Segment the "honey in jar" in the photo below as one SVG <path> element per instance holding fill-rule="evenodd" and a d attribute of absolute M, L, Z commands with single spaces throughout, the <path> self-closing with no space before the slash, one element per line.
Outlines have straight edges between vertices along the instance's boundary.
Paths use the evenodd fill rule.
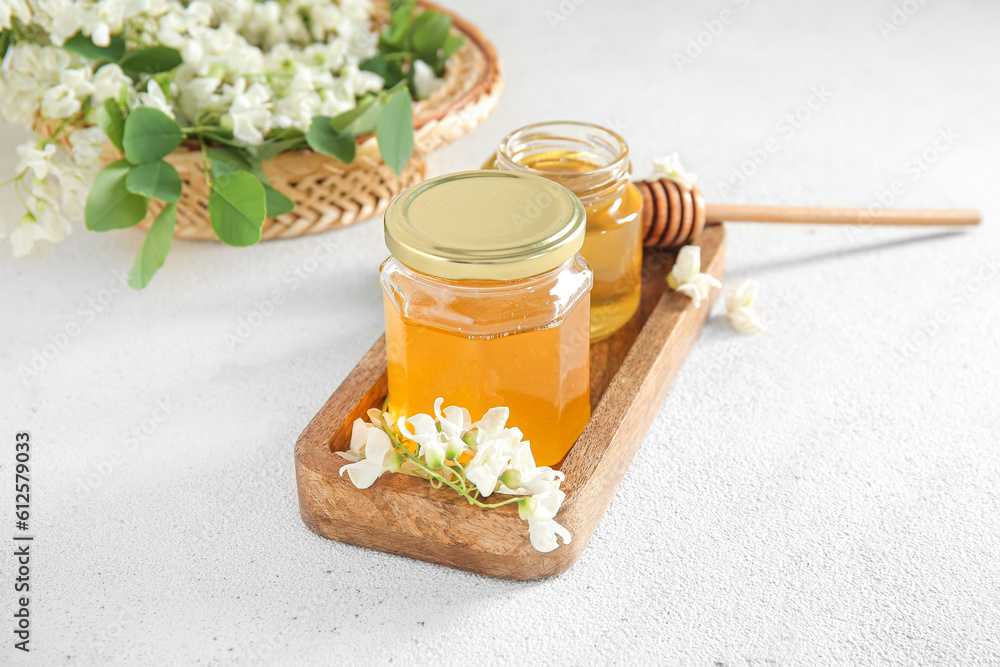
<path fill-rule="evenodd" d="M 610 336 L 630 319 L 639 306 L 641 293 L 642 244 L 641 195 L 630 181 L 630 166 L 627 143 L 616 133 L 593 124 L 566 121 L 533 124 L 513 132 L 500 143 L 495 159 L 496 169 L 539 175 L 562 184 L 579 196 L 586 209 L 587 229 L 582 254 L 594 272 L 594 285 L 591 295 L 591 340 L 597 341 Z"/>
<path fill-rule="evenodd" d="M 391 254 L 379 271 L 384 294 L 388 367 L 388 407 L 393 416 L 432 413 L 435 398 L 442 396 L 446 404 L 468 408 L 475 420 L 492 407 L 507 406 L 510 410 L 508 425 L 519 427 L 531 446 L 537 465 L 553 465 L 562 460 L 589 422 L 589 306 L 592 272 L 579 253 L 585 239 L 585 211 L 580 200 L 562 185 L 534 175 L 491 170 L 463 172 L 430 179 L 401 193 L 390 205 L 385 216 L 385 240 Z"/>

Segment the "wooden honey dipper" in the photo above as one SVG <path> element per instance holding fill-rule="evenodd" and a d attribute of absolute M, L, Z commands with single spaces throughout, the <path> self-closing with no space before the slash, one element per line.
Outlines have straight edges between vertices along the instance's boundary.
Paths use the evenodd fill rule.
<path fill-rule="evenodd" d="M 688 188 L 667 178 L 651 181 L 634 181 L 643 199 L 642 214 L 644 245 L 648 247 L 677 248 L 695 242 L 705 225 L 727 222 L 805 223 L 907 226 L 966 226 L 980 224 L 981 216 L 978 211 L 967 209 L 934 210 L 922 209 L 909 210 L 828 208 L 723 204 L 706 204 L 697 187 Z"/>

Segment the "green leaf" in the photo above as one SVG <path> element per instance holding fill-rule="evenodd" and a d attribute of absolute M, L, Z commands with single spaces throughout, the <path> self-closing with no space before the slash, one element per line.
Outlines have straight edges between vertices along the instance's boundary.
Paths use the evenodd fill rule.
<path fill-rule="evenodd" d="M 394 86 L 405 78 L 402 68 L 397 60 L 390 60 L 381 54 L 363 63 L 359 67 L 361 70 L 373 72 L 379 76 L 386 82 L 385 85 L 390 88 Z"/>
<path fill-rule="evenodd" d="M 335 132 L 341 133 L 348 129 L 355 138 L 372 133 L 376 127 L 378 118 L 382 109 L 382 101 L 377 97 L 373 96 L 362 100 L 354 109 L 334 117 L 331 121 L 331 125 Z"/>
<path fill-rule="evenodd" d="M 218 147 L 212 147 L 206 149 L 213 173 L 219 174 L 240 171 L 252 172 L 259 167 L 259 161 L 250 149 L 241 150 L 241 148 L 224 146 Z"/>
<path fill-rule="evenodd" d="M 374 96 L 366 96 L 352 109 L 342 113 L 332 118 L 330 124 L 335 132 L 340 133 L 347 129 L 374 104 L 378 99 Z"/>
<path fill-rule="evenodd" d="M 382 101 L 376 98 L 376 101 L 359 117 L 352 123 L 351 132 L 357 137 L 372 134 L 376 129 L 378 120 L 382 112 Z"/>
<path fill-rule="evenodd" d="M 391 20 L 389 25 L 384 29 L 380 39 L 380 46 L 394 47 L 398 49 L 409 50 L 405 42 L 409 32 L 410 20 L 416 7 L 416 0 L 402 0 L 404 1 L 391 3 Z"/>
<path fill-rule="evenodd" d="M 444 13 L 428 10 L 417 17 L 411 30 L 413 50 L 422 60 L 432 65 L 436 63 L 439 51 L 443 46 L 449 34 L 452 24 L 452 19 Z"/>
<path fill-rule="evenodd" d="M 5 30 L 0 32 L 0 60 L 4 57 L 10 45 L 10 30 Z"/>
<path fill-rule="evenodd" d="M 238 173 L 249 173 L 261 183 L 265 193 L 266 215 L 271 218 L 293 211 L 295 207 L 294 201 L 272 187 L 269 179 L 263 170 L 260 159 L 249 150 L 243 151 L 228 147 L 210 147 L 208 152 L 213 174 L 218 175 Z"/>
<path fill-rule="evenodd" d="M 160 160 L 178 147 L 184 136 L 181 127 L 167 115 L 159 110 L 147 107 L 141 107 L 133 110 L 126 119 L 124 129 L 122 142 L 126 158 L 135 165 Z"/>
<path fill-rule="evenodd" d="M 122 141 L 124 133 L 125 117 L 122 109 L 114 99 L 108 99 L 102 106 L 97 109 L 96 118 L 98 124 L 108 137 L 112 143 L 119 151 L 124 152 Z"/>
<path fill-rule="evenodd" d="M 182 188 L 181 178 L 175 168 L 167 162 L 161 160 L 136 166 L 131 169 L 126 178 L 126 188 L 130 192 L 172 203 L 179 200 Z"/>
<path fill-rule="evenodd" d="M 265 141 L 258 149 L 258 154 L 261 159 L 270 161 L 280 153 L 291 150 L 308 146 L 304 134 L 298 137 Z"/>
<path fill-rule="evenodd" d="M 230 245 L 242 247 L 256 244 L 260 239 L 262 225 L 266 215 L 266 201 L 264 187 L 252 174 L 242 171 L 235 171 L 221 174 L 213 181 L 209 201 L 209 216 L 214 231 L 221 241 Z"/>
<path fill-rule="evenodd" d="M 124 159 L 108 164 L 97 176 L 89 190 L 85 207 L 85 226 L 92 231 L 105 231 L 130 227 L 135 225 L 145 217 L 148 203 L 147 198 L 129 192 L 126 187 L 126 181 L 131 165 Z"/>
<path fill-rule="evenodd" d="M 133 51 L 124 56 L 119 63 L 124 72 L 136 81 L 144 74 L 153 75 L 172 70 L 182 64 L 183 60 L 179 51 L 163 46 L 154 46 Z"/>
<path fill-rule="evenodd" d="M 240 149 L 247 148 L 246 144 L 241 143 L 233 137 L 231 132 L 223 130 L 217 130 L 219 131 L 207 132 L 202 132 L 201 136 L 206 139 L 229 146 Z"/>
<path fill-rule="evenodd" d="M 82 32 L 78 32 L 64 43 L 63 48 L 91 60 L 108 60 L 117 62 L 125 55 L 126 47 L 125 40 L 119 35 L 110 36 L 110 41 L 108 47 L 101 47 L 94 44 L 91 37 L 85 36 Z"/>
<path fill-rule="evenodd" d="M 177 203 L 169 203 L 159 213 L 148 231 L 139 254 L 135 259 L 128 277 L 128 284 L 135 289 L 140 290 L 147 286 L 153 276 L 162 266 L 171 247 L 176 216 Z"/>
<path fill-rule="evenodd" d="M 351 163 L 355 157 L 356 147 L 356 141 L 354 135 L 348 131 L 343 133 L 337 133 L 333 128 L 329 117 L 317 116 L 312 118 L 312 123 L 306 137 L 309 146 L 316 152 L 336 158 L 345 164 Z"/>
<path fill-rule="evenodd" d="M 269 185 L 264 185 L 266 205 L 266 213 L 268 217 L 276 217 L 293 211 L 295 207 L 294 201 L 274 188 Z"/>
<path fill-rule="evenodd" d="M 292 128 L 283 128 L 272 134 L 272 140 L 284 140 L 296 138 L 304 138 L 304 132 L 296 128 Z"/>
<path fill-rule="evenodd" d="M 150 77 L 146 84 L 146 90 L 148 93 L 149 87 L 149 81 L 155 81 L 160 89 L 165 93 L 170 90 L 175 74 L 173 70 L 156 74 Z"/>
<path fill-rule="evenodd" d="M 464 43 L 464 36 L 459 34 L 452 34 L 447 37 L 442 47 L 442 56 L 439 62 L 442 71 L 436 72 L 439 76 L 442 74 L 444 65 L 448 59 L 450 59 Z"/>
<path fill-rule="evenodd" d="M 398 176 L 401 172 L 414 150 L 413 124 L 410 93 L 408 89 L 403 88 L 389 96 L 385 103 L 384 108 L 378 120 L 376 133 L 379 149 L 384 161 Z"/>

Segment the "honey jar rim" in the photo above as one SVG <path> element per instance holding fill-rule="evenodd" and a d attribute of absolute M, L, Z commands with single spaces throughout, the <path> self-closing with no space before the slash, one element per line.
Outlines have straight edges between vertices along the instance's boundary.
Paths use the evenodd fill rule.
<path fill-rule="evenodd" d="M 493 170 L 472 170 L 452 173 L 429 179 L 407 189 L 391 202 L 384 216 L 385 242 L 392 255 L 409 268 L 431 276 L 449 280 L 511 281 L 538 275 L 559 267 L 578 253 L 583 246 L 586 229 L 586 212 L 579 198 L 569 189 L 551 180 L 531 174 Z"/>
<path fill-rule="evenodd" d="M 539 175 L 561 183 L 580 197 L 586 206 L 590 206 L 596 200 L 620 190 L 630 179 L 630 149 L 627 142 L 621 134 L 610 128 L 586 121 L 561 119 L 531 123 L 513 130 L 499 142 L 495 156 L 497 169 Z M 604 148 L 607 152 L 603 161 L 584 171 L 565 172 L 541 170 L 523 162 L 520 153 L 533 145 L 542 144 L 547 142 L 570 144 L 590 148 L 596 155 Z M 564 134 L 567 127 L 585 133 L 581 136 L 568 136 Z"/>

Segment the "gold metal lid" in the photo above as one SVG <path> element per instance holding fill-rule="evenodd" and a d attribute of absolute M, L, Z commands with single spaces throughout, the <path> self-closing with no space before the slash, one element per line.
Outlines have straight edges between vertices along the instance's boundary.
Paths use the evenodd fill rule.
<path fill-rule="evenodd" d="M 514 280 L 540 274 L 557 267 L 573 257 L 583 246 L 586 228 L 585 209 L 576 195 L 562 185 L 536 175 L 492 170 L 456 172 L 431 179 L 405 190 L 391 202 L 385 214 L 385 242 L 391 253 L 401 262 L 416 271 L 449 280 Z"/>

